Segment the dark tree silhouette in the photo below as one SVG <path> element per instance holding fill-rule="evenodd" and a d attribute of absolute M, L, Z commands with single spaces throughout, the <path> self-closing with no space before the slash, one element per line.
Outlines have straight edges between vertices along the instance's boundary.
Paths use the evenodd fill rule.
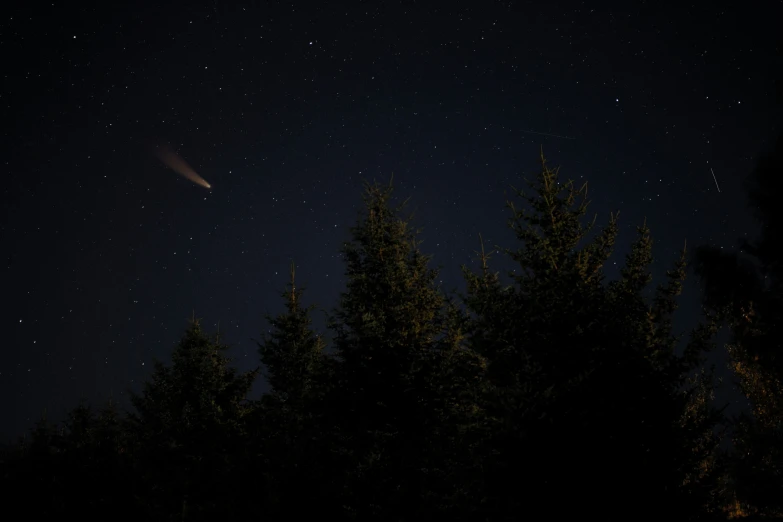
<path fill-rule="evenodd" d="M 112 403 L 97 412 L 82 404 L 59 426 L 42 419 L 25 439 L 0 455 L 0 484 L 15 502 L 36 495 L 38 515 L 164 521 L 240 519 L 263 515 L 268 521 L 311 518 L 382 521 L 563 519 L 594 514 L 604 520 L 650 519 L 719 520 L 743 514 L 780 515 L 781 359 L 779 355 L 780 263 L 773 247 L 780 227 L 768 186 L 781 164 L 770 158 L 751 193 L 765 226 L 761 240 L 746 245 L 756 264 L 704 248 L 697 249 L 697 269 L 705 284 L 705 316 L 683 343 L 671 324 L 686 273 L 686 249 L 654 290 L 650 288 L 653 245 L 650 230 L 642 224 L 617 280 L 606 281 L 602 267 L 613 251 L 618 229 L 616 214 L 599 231 L 586 221 L 588 188 L 558 181 L 558 172 L 547 165 L 542 152 L 540 173 L 508 204 L 515 245 L 487 252 L 480 236 L 479 271 L 463 268 L 466 287 L 460 296 L 446 296 L 403 206 L 392 204 L 392 185 L 366 184 L 360 216 L 343 248 L 346 285 L 328 321 L 334 338 L 330 345 L 315 331 L 292 265 L 290 282 L 282 293 L 285 310 L 271 317 L 257 348 L 271 389 L 258 400 L 246 399 L 258 371 L 241 374 L 231 367 L 219 336 L 205 333 L 195 316 L 174 350 L 170 366 L 158 362 L 140 394 L 132 394 L 132 411 L 120 413 Z M 735 450 L 727 455 L 720 450 L 723 415 L 713 407 L 714 377 L 704 360 L 721 320 L 732 325 L 731 362 L 753 411 L 733 423 Z M 516 270 L 502 275 L 490 269 L 491 255 L 508 255 Z"/>
<path fill-rule="evenodd" d="M 714 312 L 731 327 L 732 337 L 727 347 L 731 366 L 740 389 L 750 403 L 750 411 L 742 413 L 734 422 L 733 451 L 728 459 L 731 511 L 738 515 L 783 516 L 783 384 L 783 352 L 781 348 L 783 305 L 783 266 L 779 252 L 783 233 L 783 219 L 777 207 L 777 196 L 783 186 L 783 134 L 774 144 L 772 149 L 762 157 L 748 183 L 749 206 L 761 224 L 761 233 L 756 240 L 740 240 L 740 247 L 749 257 L 743 257 L 737 252 L 724 252 L 716 247 L 704 246 L 697 250 L 695 268 L 705 288 L 704 298 L 705 306 Z"/>
<path fill-rule="evenodd" d="M 437 271 L 428 267 L 429 258 L 420 252 L 416 232 L 400 214 L 402 207 L 390 207 L 391 187 L 367 184 L 365 188 L 363 212 L 342 252 L 346 263 L 346 288 L 329 323 L 335 334 L 336 384 L 331 399 L 335 425 L 340 431 L 345 465 L 347 490 L 351 492 L 351 499 L 346 501 L 347 515 L 361 519 L 398 520 L 417 510 L 423 495 L 421 484 L 427 480 L 421 464 L 426 446 L 428 423 L 433 407 L 434 387 L 432 381 L 434 355 L 438 347 L 437 340 L 443 329 L 444 298 L 436 285 Z"/>
<path fill-rule="evenodd" d="M 700 423 L 696 432 L 685 414 L 694 390 L 686 388 L 688 376 L 700 362 L 700 354 L 708 348 L 715 326 L 709 323 L 695 329 L 683 357 L 675 355 L 676 338 L 671 332 L 671 319 L 684 275 L 684 256 L 678 262 L 650 304 L 641 296 L 648 283 L 652 244 L 647 227 L 639 227 L 639 237 L 628 257 L 620 279 L 605 285 L 600 268 L 611 253 L 617 230 L 615 218 L 591 241 L 580 247 L 590 229 L 581 223 L 587 207 L 586 186 L 576 190 L 571 182 L 559 185 L 556 172 L 547 167 L 542 154 L 542 168 L 530 196 L 517 192 L 531 210 L 509 203 L 512 212 L 511 225 L 521 245 L 507 253 L 519 264 L 507 289 L 484 266 L 481 274 L 468 274 L 468 306 L 474 318 L 468 331 L 470 345 L 487 360 L 486 421 L 491 424 L 484 461 L 486 486 L 485 519 L 510 519 L 517 513 L 532 509 L 545 509 L 553 516 L 572 514 L 585 509 L 595 509 L 611 519 L 644 507 L 646 514 L 663 516 L 676 509 L 684 521 L 702 511 L 708 499 L 682 487 L 686 479 L 705 457 L 697 451 L 697 439 L 707 427 Z M 542 506 L 552 496 L 568 497 L 570 501 Z"/>
<path fill-rule="evenodd" d="M 113 403 L 109 403 L 98 411 L 83 403 L 68 413 L 66 420 L 59 426 L 49 423 L 44 416 L 36 425 L 29 437 L 25 436 L 18 446 L 5 454 L 2 463 L 2 485 L 6 508 L 11 512 L 33 511 L 43 516 L 56 516 L 65 513 L 79 513 L 83 520 L 97 520 L 105 518 L 107 512 L 114 513 L 117 505 L 125 506 L 123 511 L 112 516 L 120 521 L 136 519 L 143 513 L 137 506 L 135 493 L 138 480 L 128 449 L 128 440 L 121 416 Z"/>
<path fill-rule="evenodd" d="M 314 332 L 310 315 L 314 307 L 304 307 L 302 303 L 304 289 L 296 286 L 294 266 L 292 262 L 289 283 L 283 293 L 285 311 L 276 317 L 266 316 L 270 328 L 258 344 L 260 357 L 267 370 L 266 376 L 272 390 L 264 396 L 254 417 L 257 440 L 262 441 L 265 456 L 263 461 L 269 478 L 267 486 L 270 496 L 263 509 L 268 516 L 291 517 L 304 516 L 313 506 L 302 502 L 302 491 L 309 491 L 312 499 L 324 494 L 319 504 L 322 516 L 328 512 L 331 500 L 327 492 L 331 490 L 328 486 L 335 472 L 330 457 L 330 440 L 321 429 L 323 422 L 323 401 L 331 386 L 331 361 L 324 351 L 325 343 L 320 335 Z"/>
<path fill-rule="evenodd" d="M 139 395 L 133 394 L 131 400 L 135 410 L 129 416 L 129 427 L 137 445 L 135 455 L 143 471 L 142 477 L 147 489 L 142 496 L 149 516 L 156 519 L 175 516 L 188 520 L 210 520 L 236 505 L 237 482 L 244 469 L 242 455 L 237 449 L 246 446 L 246 417 L 250 410 L 245 399 L 257 372 L 240 375 L 228 365 L 229 359 L 223 354 L 228 347 L 220 342 L 217 336 L 209 336 L 203 331 L 199 321 L 194 318 L 182 339 L 173 352 L 171 367 L 156 361 L 154 372 Z"/>

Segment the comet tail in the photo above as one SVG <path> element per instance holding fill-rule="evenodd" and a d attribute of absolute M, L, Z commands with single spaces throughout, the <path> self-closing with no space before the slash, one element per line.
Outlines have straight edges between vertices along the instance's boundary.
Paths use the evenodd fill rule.
<path fill-rule="evenodd" d="M 168 147 L 157 148 L 156 153 L 157 157 L 167 166 L 182 176 L 195 183 L 210 190 L 211 185 L 193 170 L 178 154 Z"/>

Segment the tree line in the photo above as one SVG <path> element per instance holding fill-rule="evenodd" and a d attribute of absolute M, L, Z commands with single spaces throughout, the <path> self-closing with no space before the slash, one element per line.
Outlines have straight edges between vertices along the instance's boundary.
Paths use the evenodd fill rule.
<path fill-rule="evenodd" d="M 777 248 L 781 221 L 772 190 L 783 171 L 783 140 L 776 147 L 759 165 L 749 195 L 764 228 L 759 239 L 742 245 L 750 260 L 706 246 L 672 260 L 664 280 L 652 287 L 653 240 L 647 224 L 640 225 L 617 279 L 608 280 L 602 272 L 619 232 L 617 214 L 598 227 L 588 216 L 587 187 L 561 181 L 542 155 L 540 172 L 507 203 L 516 244 L 491 253 L 479 242 L 478 271 L 463 266 L 464 290 L 452 296 L 444 293 L 403 205 L 393 204 L 391 185 L 366 184 L 360 216 L 342 250 L 346 285 L 328 319 L 331 343 L 315 330 L 292 264 L 289 283 L 280 296 L 286 306 L 281 314 L 268 317 L 269 331 L 258 341 L 259 369 L 243 374 L 231 367 L 225 343 L 193 317 L 167 365 L 158 363 L 127 411 L 110 402 L 102 406 L 78 405 L 59 425 L 42 420 L 1 458 L 0 477 L 8 511 L 39 516 L 74 515 L 82 519 L 173 520 L 291 519 L 316 516 L 337 520 L 415 521 L 422 520 L 483 521 L 556 520 L 569 515 L 612 520 L 710 520 L 780 518 L 783 514 L 781 435 L 783 412 L 783 359 L 780 353 L 783 268 Z M 729 361 L 751 410 L 731 419 L 713 402 L 717 380 L 705 361 L 721 325 L 730 326 Z M 685 337 L 671 325 L 690 260 L 704 287 L 704 314 Z M 492 255 L 508 255 L 516 269 L 505 278 L 492 268 Z M 271 389 L 256 401 L 247 396 L 261 372 Z"/>

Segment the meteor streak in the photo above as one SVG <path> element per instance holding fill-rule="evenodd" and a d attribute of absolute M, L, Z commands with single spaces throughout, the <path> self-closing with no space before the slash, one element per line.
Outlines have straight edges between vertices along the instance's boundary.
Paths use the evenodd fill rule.
<path fill-rule="evenodd" d="M 714 173 L 713 169 L 711 167 L 711 172 L 713 176 L 716 186 L 717 189 L 720 194 L 720 188 L 719 188 L 717 180 Z"/>
<path fill-rule="evenodd" d="M 170 147 L 164 146 L 155 150 L 156 156 L 167 166 L 182 176 L 195 183 L 207 189 L 211 189 L 211 185 L 199 175 L 175 152 Z"/>

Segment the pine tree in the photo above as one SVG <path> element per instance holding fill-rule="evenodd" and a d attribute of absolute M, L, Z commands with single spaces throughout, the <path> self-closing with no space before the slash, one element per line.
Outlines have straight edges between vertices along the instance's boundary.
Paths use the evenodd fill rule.
<path fill-rule="evenodd" d="M 724 513 L 725 500 L 729 491 L 726 482 L 726 465 L 725 452 L 720 446 L 727 428 L 723 412 L 724 408 L 716 409 L 714 405 L 715 390 L 720 383 L 714 376 L 714 366 L 709 369 L 703 368 L 689 378 L 684 390 L 686 405 L 680 420 L 680 427 L 688 437 L 686 441 L 691 453 L 683 456 L 684 467 L 686 471 L 682 486 L 683 493 L 695 507 L 702 507 L 704 514 L 703 519 L 720 519 Z"/>
<path fill-rule="evenodd" d="M 303 307 L 301 302 L 303 289 L 295 287 L 295 268 L 292 261 L 290 272 L 291 280 L 282 296 L 285 300 L 286 312 L 276 317 L 267 316 L 271 329 L 262 342 L 258 343 L 261 360 L 267 369 L 267 378 L 273 393 L 280 401 L 294 404 L 301 408 L 304 401 L 315 391 L 319 373 L 323 370 L 325 344 L 321 336 L 314 333 L 312 329 L 310 314 L 315 307 Z"/>
<path fill-rule="evenodd" d="M 761 235 L 755 240 L 741 239 L 740 246 L 750 259 L 735 252 L 724 252 L 716 247 L 702 246 L 696 252 L 696 271 L 703 281 L 705 306 L 730 326 L 732 335 L 727 347 L 730 363 L 740 389 L 748 400 L 750 409 L 733 420 L 733 450 L 728 463 L 730 489 L 727 511 L 736 516 L 752 514 L 771 517 L 783 517 L 783 385 L 783 357 L 781 353 L 781 336 L 783 329 L 779 318 L 783 315 L 783 264 L 779 255 L 782 224 L 776 197 L 779 192 L 783 170 L 783 135 L 780 135 L 770 153 L 762 157 L 748 183 L 749 203 L 761 225 Z"/>
<path fill-rule="evenodd" d="M 548 168 L 542 154 L 542 170 L 534 183 L 528 183 L 537 194 L 530 196 L 517 191 L 530 210 L 509 203 L 512 213 L 510 224 L 522 246 L 506 251 L 519 266 L 511 276 L 514 283 L 508 290 L 485 268 L 480 275 L 468 275 L 471 345 L 487 359 L 488 386 L 484 404 L 489 425 L 487 447 L 495 450 L 486 459 L 488 497 L 483 508 L 487 517 L 503 516 L 528 507 L 533 499 L 568 494 L 582 508 L 602 505 L 604 516 L 613 518 L 629 507 L 661 512 L 690 503 L 696 512 L 702 500 L 690 499 L 681 486 L 695 457 L 690 454 L 697 441 L 681 426 L 689 395 L 682 390 L 689 370 L 694 370 L 701 352 L 709 346 L 710 327 L 695 329 L 686 357 L 673 354 L 677 339 L 671 333 L 671 320 L 684 271 L 684 256 L 668 275 L 668 283 L 660 287 L 652 303 L 648 305 L 642 294 L 649 282 L 652 243 L 647 229 L 643 226 L 618 280 L 605 285 L 601 268 L 611 254 L 618 227 L 615 218 L 591 240 L 588 236 L 593 225 L 581 224 L 587 209 L 586 185 L 577 190 L 570 181 L 560 185 L 557 171 Z M 572 504 L 551 507 L 551 514 L 566 514 Z M 604 491 L 612 493 L 612 502 L 604 504 Z M 600 469 L 605 481 L 597 481 L 593 475 Z"/>
<path fill-rule="evenodd" d="M 309 491 L 310 501 L 314 501 L 323 492 L 329 491 L 325 485 L 333 471 L 328 460 L 330 439 L 321 429 L 323 396 L 328 392 L 330 360 L 324 351 L 325 343 L 322 337 L 314 332 L 310 315 L 314 307 L 304 307 L 302 303 L 303 289 L 296 286 L 294 265 L 292 262 L 289 283 L 282 294 L 285 304 L 285 311 L 276 317 L 267 316 L 270 328 L 258 344 L 260 357 L 267 370 L 266 376 L 272 390 L 263 397 L 256 419 L 257 434 L 263 442 L 271 496 L 264 510 L 270 517 L 281 516 L 295 517 L 313 509 L 310 504 L 301 502 L 302 490 Z"/>
<path fill-rule="evenodd" d="M 335 425 L 341 434 L 344 465 L 348 470 L 347 487 L 351 498 L 344 501 L 349 507 L 347 514 L 363 519 L 396 520 L 418 510 L 422 496 L 419 485 L 423 479 L 420 465 L 425 447 L 428 413 L 433 406 L 432 361 L 443 326 L 444 299 L 436 285 L 437 271 L 428 267 L 429 258 L 420 252 L 417 231 L 410 229 L 409 220 L 399 216 L 403 206 L 393 208 L 390 203 L 392 188 L 369 184 L 365 186 L 363 215 L 352 231 L 352 240 L 344 245 L 342 253 L 346 263 L 347 289 L 341 296 L 331 322 L 335 335 L 334 341 L 337 375 L 337 387 L 332 397 Z"/>
<path fill-rule="evenodd" d="M 485 412 L 482 407 L 486 368 L 485 359 L 469 347 L 466 334 L 469 318 L 456 300 L 451 299 L 446 306 L 444 332 L 430 361 L 427 370 L 432 379 L 429 408 L 425 420 L 427 425 L 424 457 L 421 464 L 424 477 L 422 493 L 424 500 L 420 513 L 421 520 L 448 519 L 453 521 L 466 520 L 476 520 L 477 503 L 484 491 L 483 468 L 484 448 L 481 443 L 486 439 Z"/>
<path fill-rule="evenodd" d="M 116 517 L 121 520 L 135 519 L 142 514 L 137 508 L 135 497 L 137 480 L 132 460 L 133 454 L 124 419 L 114 403 L 110 401 L 97 410 L 84 402 L 69 412 L 61 430 L 63 472 L 74 479 L 65 482 L 62 489 L 67 503 L 63 507 L 62 515 L 78 511 L 85 520 L 98 520 L 105 517 L 106 510 L 121 504 L 126 508 Z M 91 492 L 88 498 L 83 498 L 80 492 L 86 490 Z"/>
<path fill-rule="evenodd" d="M 230 480 L 236 480 L 242 463 L 236 461 L 238 449 L 245 445 L 245 417 L 249 413 L 245 400 L 257 372 L 239 374 L 229 366 L 229 359 L 223 354 L 228 347 L 220 342 L 218 336 L 209 336 L 203 331 L 199 321 L 194 318 L 172 355 L 172 363 L 169 367 L 156 360 L 154 372 L 140 394 L 130 396 L 135 411 L 130 414 L 131 427 L 135 438 L 144 480 L 149 488 L 143 496 L 149 500 L 147 517 L 157 518 L 174 515 L 189 520 L 208 518 L 234 505 L 230 499 L 236 494 Z"/>
<path fill-rule="evenodd" d="M 0 474 L 7 510 L 29 509 L 31 494 L 35 495 L 36 511 L 51 517 L 70 515 L 77 512 L 83 520 L 103 520 L 107 510 L 119 504 L 125 508 L 114 516 L 117 520 L 137 519 L 139 514 L 135 508 L 134 492 L 136 481 L 123 451 L 123 431 L 120 423 L 115 421 L 116 411 L 112 404 L 98 411 L 83 403 L 67 413 L 65 421 L 57 425 L 47 421 L 45 415 L 36 425 L 2 460 Z"/>
<path fill-rule="evenodd" d="M 10 510 L 18 510 L 29 508 L 29 501 L 31 493 L 35 494 L 37 512 L 44 516 L 56 516 L 65 512 L 68 505 L 68 492 L 64 490 L 68 484 L 62 457 L 63 450 L 62 429 L 47 419 L 46 408 L 29 433 L 21 437 L 13 452 L 6 456 L 3 488 L 6 508 Z"/>

